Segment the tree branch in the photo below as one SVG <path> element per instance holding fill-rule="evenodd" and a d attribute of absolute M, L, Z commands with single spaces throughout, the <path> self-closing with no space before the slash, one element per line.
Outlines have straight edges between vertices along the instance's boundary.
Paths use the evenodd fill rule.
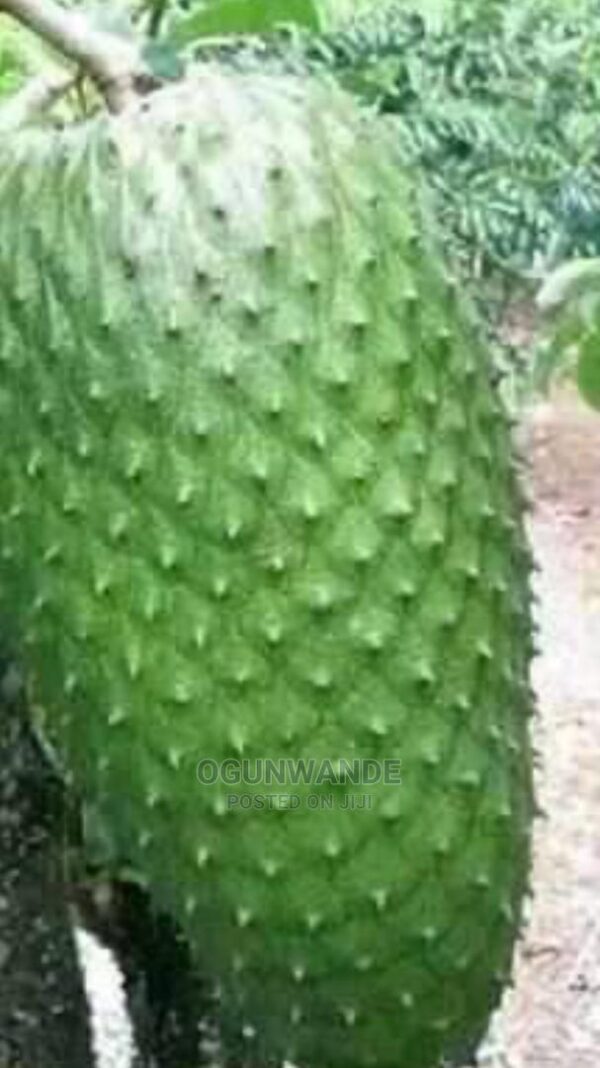
<path fill-rule="evenodd" d="M 0 12 L 4 11 L 54 47 L 65 56 L 73 61 L 95 82 L 106 101 L 109 110 L 116 112 L 123 110 L 135 97 L 137 88 L 147 74 L 137 45 L 121 37 L 93 27 L 82 13 L 63 8 L 53 0 L 0 0 Z"/>

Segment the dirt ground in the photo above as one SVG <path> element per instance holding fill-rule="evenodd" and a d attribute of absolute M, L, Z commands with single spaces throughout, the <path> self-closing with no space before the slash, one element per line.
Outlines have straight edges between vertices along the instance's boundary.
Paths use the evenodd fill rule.
<path fill-rule="evenodd" d="M 524 450 L 530 462 L 527 478 L 533 505 L 529 528 L 539 570 L 535 578 L 540 654 L 534 666 L 534 684 L 540 700 L 535 742 L 539 755 L 537 798 L 545 814 L 536 827 L 534 858 L 534 895 L 527 934 L 518 956 L 514 990 L 510 992 L 480 1063 L 495 1068 L 597 1068 L 600 1063 L 600 415 L 583 406 L 574 389 L 561 385 L 548 400 L 528 413 L 522 433 Z"/>

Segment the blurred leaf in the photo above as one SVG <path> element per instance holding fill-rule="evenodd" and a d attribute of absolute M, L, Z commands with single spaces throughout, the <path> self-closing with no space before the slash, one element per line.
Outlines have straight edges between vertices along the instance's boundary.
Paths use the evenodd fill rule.
<path fill-rule="evenodd" d="M 585 298 L 590 296 L 600 298 L 600 258 L 583 259 L 579 258 L 562 265 L 550 274 L 540 290 L 536 299 L 539 309 L 545 313 L 556 314 L 566 310 L 571 314 L 580 309 L 585 309 Z M 573 306 L 577 301 L 577 309 Z"/>
<path fill-rule="evenodd" d="M 581 348 L 577 371 L 577 378 L 580 391 L 589 404 L 596 408 L 600 409 L 600 329 L 597 329 L 587 335 Z M 598 327 L 600 327 L 600 320 L 598 320 Z"/>
<path fill-rule="evenodd" d="M 250 33 L 267 33 L 284 24 L 295 24 L 311 30 L 318 30 L 320 25 L 317 11 L 312 0 L 210 0 L 206 4 L 174 20 L 170 26 L 169 37 L 172 43 L 179 45 L 187 45 L 202 37 Z"/>
<path fill-rule="evenodd" d="M 7 96 L 21 88 L 28 80 L 42 74 L 52 74 L 64 69 L 62 58 L 39 37 L 21 26 L 9 17 L 0 13 L 0 98 Z"/>
<path fill-rule="evenodd" d="M 73 6 L 84 6 L 84 14 L 96 28 L 119 36 L 130 37 L 135 34 L 135 29 L 133 17 L 133 6 L 125 0 L 100 0 L 93 1 Z"/>
<path fill-rule="evenodd" d="M 549 322 L 549 337 L 547 343 L 537 354 L 535 374 L 539 383 L 544 387 L 558 370 L 571 368 L 575 353 L 577 381 L 582 394 L 590 404 L 600 408 L 600 257 L 567 262 L 549 275 L 537 296 L 538 307 L 547 315 Z"/>
<path fill-rule="evenodd" d="M 185 68 L 176 48 L 166 41 L 150 39 L 146 41 L 142 50 L 142 57 L 151 73 L 156 77 L 162 80 L 176 80 L 184 75 Z"/>
<path fill-rule="evenodd" d="M 368 18 L 373 15 L 384 20 L 389 14 L 392 19 L 399 10 L 403 10 L 413 17 L 416 13 L 431 32 L 440 32 L 457 6 L 456 0 L 316 0 L 323 27 L 330 30 L 341 29 L 354 18 Z"/>

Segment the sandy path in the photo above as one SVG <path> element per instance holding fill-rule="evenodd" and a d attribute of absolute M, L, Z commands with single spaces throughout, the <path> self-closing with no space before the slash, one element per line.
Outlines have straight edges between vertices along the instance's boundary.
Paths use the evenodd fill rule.
<path fill-rule="evenodd" d="M 515 990 L 509 995 L 500 1026 L 500 1049 L 489 1063 L 498 1068 L 597 1068 L 600 1063 L 600 416 L 586 409 L 571 390 L 562 389 L 552 399 L 552 403 L 538 407 L 531 415 L 524 435 L 531 462 L 529 478 L 534 507 L 529 527 L 539 570 L 535 583 L 541 654 L 534 665 L 534 684 L 539 695 L 540 711 L 536 726 L 536 743 L 541 763 L 538 773 L 538 799 L 547 816 L 535 828 L 534 895 L 529 930 L 518 957 Z"/>

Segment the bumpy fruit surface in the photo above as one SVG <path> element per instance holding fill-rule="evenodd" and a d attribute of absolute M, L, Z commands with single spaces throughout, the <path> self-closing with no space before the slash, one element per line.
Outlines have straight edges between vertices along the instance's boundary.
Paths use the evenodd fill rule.
<path fill-rule="evenodd" d="M 316 1068 L 432 1068 L 440 1055 L 459 1058 L 480 1035 L 508 969 L 526 881 L 530 811 L 527 565 L 505 418 L 489 381 L 489 367 L 431 241 L 413 178 L 404 172 L 388 131 L 328 84 L 279 76 L 232 74 L 209 66 L 187 84 L 159 93 L 118 117 L 100 117 L 79 128 L 22 133 L 0 150 L 0 612 L 20 651 L 41 722 L 85 802 L 91 844 L 111 865 L 137 871 L 186 931 L 199 962 L 223 987 L 224 1035 L 258 1063 L 280 1056 Z M 200 758 L 399 759 L 403 783 L 358 789 L 342 782 L 287 786 L 301 801 L 296 810 L 231 807 L 231 794 L 283 793 L 282 787 L 201 785 L 195 775 Z M 343 798 L 364 791 L 372 807 L 346 811 Z M 332 797 L 332 808 L 312 809 L 309 797 Z"/>

